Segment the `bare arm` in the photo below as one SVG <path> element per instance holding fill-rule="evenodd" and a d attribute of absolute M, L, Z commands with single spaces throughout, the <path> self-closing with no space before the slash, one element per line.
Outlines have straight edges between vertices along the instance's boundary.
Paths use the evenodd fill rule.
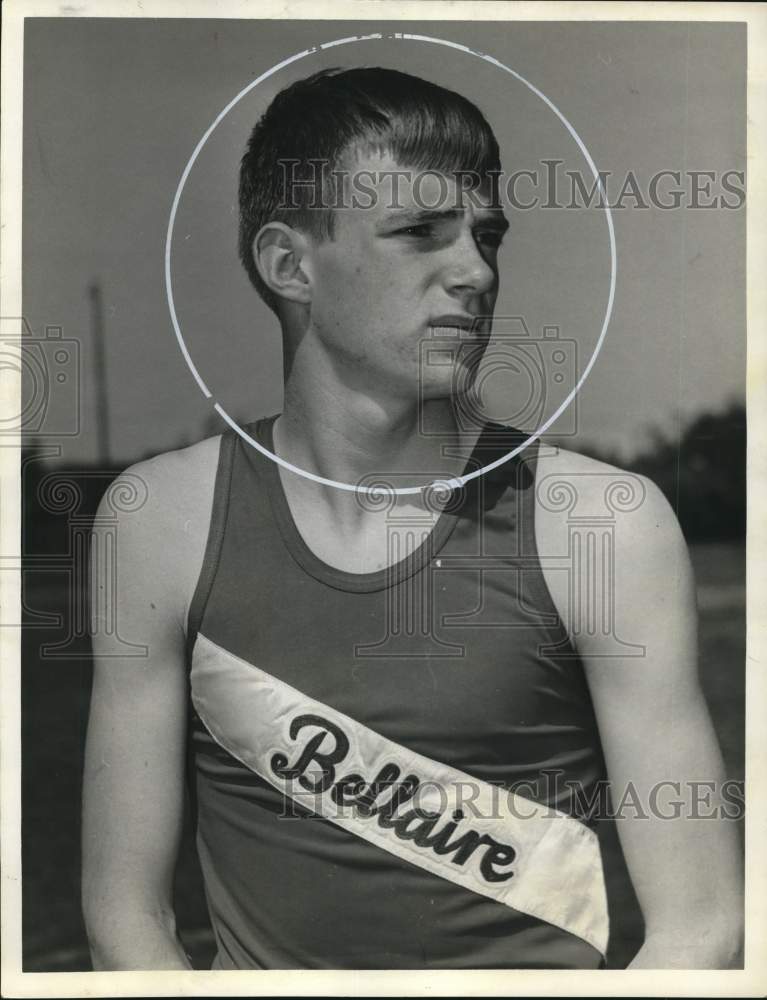
<path fill-rule="evenodd" d="M 140 477 L 147 486 L 148 499 L 139 511 L 118 515 L 115 601 L 120 638 L 146 646 L 145 656 L 126 656 L 106 634 L 103 618 L 104 573 L 92 559 L 92 608 L 98 625 L 94 632 L 94 678 L 87 737 L 83 790 L 82 889 L 83 910 L 95 969 L 187 969 L 192 967 L 177 936 L 172 903 L 173 879 L 183 820 L 186 713 L 186 686 L 184 652 L 184 567 L 173 554 L 181 549 L 181 513 L 167 482 L 168 465 L 156 460 L 133 467 L 126 475 Z M 109 517 L 110 508 L 103 500 L 98 515 Z M 94 535 L 101 533 L 96 516 Z"/>
<path fill-rule="evenodd" d="M 636 968 L 727 968 L 737 960 L 742 931 L 742 878 L 739 846 L 733 822 L 721 814 L 724 765 L 699 682 L 697 670 L 697 624 L 693 578 L 686 546 L 674 514 L 655 485 L 643 480 L 644 498 L 638 509 L 616 515 L 613 588 L 615 629 L 620 639 L 645 647 L 642 656 L 616 656 L 612 638 L 599 630 L 581 630 L 577 640 L 593 700 L 610 781 L 619 836 L 646 925 L 645 943 L 630 966 Z M 560 588 L 559 606 L 567 608 L 560 581 L 551 588 Z M 578 489 L 589 489 L 589 476 L 579 480 Z"/>

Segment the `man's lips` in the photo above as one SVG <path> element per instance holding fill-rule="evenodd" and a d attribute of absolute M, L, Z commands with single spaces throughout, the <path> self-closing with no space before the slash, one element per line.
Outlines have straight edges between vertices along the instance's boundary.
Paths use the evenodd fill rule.
<path fill-rule="evenodd" d="M 454 336 L 456 331 L 472 332 L 481 337 L 489 336 L 489 323 L 490 317 L 478 316 L 467 314 L 446 314 L 430 319 L 428 323 L 430 330 Z"/>
<path fill-rule="evenodd" d="M 488 316 L 465 314 L 444 314 L 429 320 L 429 331 L 436 342 L 429 353 L 429 363 L 443 365 L 467 365 L 476 368 L 484 353 L 491 336 L 492 317 Z M 444 347 L 439 347 L 440 341 L 444 342 Z"/>

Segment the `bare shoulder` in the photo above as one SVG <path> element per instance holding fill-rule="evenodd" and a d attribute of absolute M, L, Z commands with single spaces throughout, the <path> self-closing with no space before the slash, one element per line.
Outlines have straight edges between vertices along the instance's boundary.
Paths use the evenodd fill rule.
<path fill-rule="evenodd" d="M 665 600 L 669 608 L 689 610 L 692 602 L 692 572 L 687 547 L 674 510 L 658 486 L 648 478 L 570 450 L 545 446 L 541 447 L 536 473 L 535 535 L 544 577 L 556 606 L 571 635 L 580 630 L 573 594 L 587 589 L 591 593 L 603 587 L 612 607 L 625 618 L 634 608 L 658 615 L 657 601 Z M 592 642 L 582 634 L 581 643 Z"/>
<path fill-rule="evenodd" d="M 536 522 L 546 531 L 554 530 L 556 525 L 600 520 L 622 526 L 627 543 L 631 538 L 639 545 L 654 548 L 668 544 L 672 540 L 681 541 L 682 537 L 677 518 L 670 504 L 658 486 L 646 477 L 568 449 L 543 446 L 540 451 L 536 476 Z"/>
<path fill-rule="evenodd" d="M 127 568 L 142 566 L 146 576 L 152 575 L 153 582 L 165 595 L 164 605 L 172 609 L 172 616 L 183 623 L 201 569 L 210 522 L 221 437 L 216 435 L 184 448 L 166 452 L 134 464 L 120 474 L 110 492 L 112 497 L 118 497 L 121 491 L 137 500 L 118 513 L 118 557 Z M 102 502 L 101 513 L 108 502 L 105 498 Z"/>
<path fill-rule="evenodd" d="M 141 507 L 142 519 L 147 525 L 161 529 L 174 528 L 179 524 L 184 524 L 187 517 L 199 517 L 210 511 L 219 453 L 220 435 L 211 437 L 184 448 L 170 451 L 136 463 L 122 472 L 116 481 L 141 492 L 142 502 Z"/>

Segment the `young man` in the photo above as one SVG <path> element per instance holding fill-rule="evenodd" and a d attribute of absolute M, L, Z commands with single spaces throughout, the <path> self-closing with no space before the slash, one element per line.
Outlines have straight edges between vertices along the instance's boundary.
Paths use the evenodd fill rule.
<path fill-rule="evenodd" d="M 284 412 L 246 428 L 254 441 L 307 474 L 362 489 L 343 489 L 279 466 L 233 432 L 132 467 L 148 486 L 148 502 L 119 528 L 118 585 L 122 636 L 149 648 L 146 660 L 112 658 L 98 633 L 84 795 L 84 910 L 96 969 L 189 968 L 175 931 L 172 889 L 187 766 L 192 770 L 198 846 L 218 951 L 214 968 L 596 968 L 603 964 L 608 928 L 599 844 L 581 803 L 593 801 L 606 767 L 615 800 L 630 785 L 638 805 L 617 822 L 647 934 L 633 967 L 723 967 L 735 960 L 741 925 L 739 861 L 732 824 L 721 818 L 696 821 L 672 805 L 695 779 L 715 782 L 708 811 L 718 805 L 723 766 L 697 679 L 694 593 L 686 548 L 671 510 L 654 485 L 568 451 L 527 447 L 518 457 L 468 481 L 460 478 L 492 463 L 525 438 L 512 429 L 464 417 L 455 386 L 469 386 L 487 342 L 498 288 L 498 249 L 507 224 L 493 191 L 500 164 L 494 135 L 476 107 L 454 93 L 391 70 L 323 72 L 280 93 L 254 131 L 241 170 L 241 254 L 249 275 L 280 321 L 284 343 Z M 590 532 L 572 534 L 574 505 L 592 516 Z M 404 495 L 370 490 L 380 483 L 421 489 Z M 610 531 L 600 536 L 605 497 L 612 497 Z"/>

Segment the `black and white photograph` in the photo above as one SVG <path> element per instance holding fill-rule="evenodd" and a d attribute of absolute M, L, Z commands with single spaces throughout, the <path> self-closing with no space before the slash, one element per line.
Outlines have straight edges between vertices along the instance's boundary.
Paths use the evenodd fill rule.
<path fill-rule="evenodd" d="M 3 656 L 3 996 L 226 995 L 515 995 L 764 995 L 764 946 L 764 642 L 760 432 L 764 394 L 764 162 L 764 4 L 262 3 L 151 2 L 62 5 L 11 0 L 4 11 L 0 639 Z"/>

